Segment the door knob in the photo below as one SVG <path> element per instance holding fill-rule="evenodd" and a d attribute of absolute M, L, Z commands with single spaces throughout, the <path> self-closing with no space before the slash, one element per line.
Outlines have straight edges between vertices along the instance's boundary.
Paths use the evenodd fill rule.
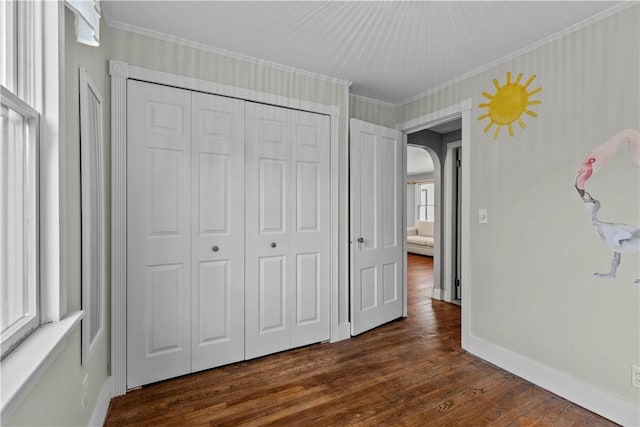
<path fill-rule="evenodd" d="M 270 246 L 273 248 L 276 248 L 277 246 L 278 245 L 274 242 L 272 242 Z"/>
<path fill-rule="evenodd" d="M 359 237 L 357 240 L 358 243 L 362 244 L 364 242 L 364 238 L 363 237 Z"/>
<path fill-rule="evenodd" d="M 212 249 L 213 252 L 218 252 L 219 248 L 217 245 L 215 246 L 213 246 Z"/>

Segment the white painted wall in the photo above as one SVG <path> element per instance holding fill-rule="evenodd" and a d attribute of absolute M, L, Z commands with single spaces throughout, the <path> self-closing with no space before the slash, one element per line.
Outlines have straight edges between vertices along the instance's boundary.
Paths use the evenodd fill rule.
<path fill-rule="evenodd" d="M 631 283 L 640 275 L 639 253 L 623 254 L 617 280 L 594 279 L 594 271 L 607 271 L 612 253 L 598 241 L 573 184 L 577 169 L 590 151 L 623 128 L 640 128 L 640 26 L 640 5 L 624 11 L 398 109 L 398 119 L 402 122 L 436 111 L 471 97 L 474 105 L 471 127 L 471 201 L 472 219 L 478 208 L 488 208 L 489 223 L 471 225 L 472 276 L 471 335 L 493 345 L 584 382 L 599 390 L 637 406 L 640 401 L 640 390 L 630 385 L 631 365 L 640 363 L 640 286 Z M 504 84 L 507 71 L 537 74 L 533 87 L 542 86 L 541 105 L 534 106 L 539 118 L 525 117 L 526 131 L 516 127 L 513 139 L 505 131 L 497 141 L 482 131 L 487 122 L 474 120 L 486 111 L 477 107 L 484 99 L 481 92 L 494 92 L 493 78 Z M 613 164 L 590 180 L 591 189 L 603 203 L 600 217 L 609 221 L 640 225 L 640 173 L 619 150 Z"/>

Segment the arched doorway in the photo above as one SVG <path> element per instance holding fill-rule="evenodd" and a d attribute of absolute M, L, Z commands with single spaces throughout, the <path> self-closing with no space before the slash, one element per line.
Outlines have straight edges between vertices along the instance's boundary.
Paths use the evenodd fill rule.
<path fill-rule="evenodd" d="M 412 268 L 417 268 L 421 265 L 433 269 L 432 275 L 425 275 L 426 280 L 431 279 L 432 283 L 424 285 L 431 287 L 430 296 L 441 300 L 441 238 L 442 234 L 441 215 L 441 162 L 438 153 L 430 147 L 419 145 L 407 144 L 407 169 L 406 173 L 407 209 L 407 267 L 410 275 Z M 432 259 L 425 259 L 420 257 L 428 257 Z"/>

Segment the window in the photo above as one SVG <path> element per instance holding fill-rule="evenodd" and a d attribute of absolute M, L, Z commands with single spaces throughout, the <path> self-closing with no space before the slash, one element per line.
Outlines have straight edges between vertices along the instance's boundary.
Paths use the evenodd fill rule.
<path fill-rule="evenodd" d="M 3 202 L 0 209 L 0 267 L 2 310 L 0 317 L 3 356 L 25 336 L 39 325 L 38 294 L 38 238 L 37 229 L 38 217 L 37 200 L 38 188 L 37 165 L 39 113 L 2 86 L 0 134 L 2 135 L 2 143 L 0 147 L 0 194 Z"/>
<path fill-rule="evenodd" d="M 435 215 L 434 206 L 435 195 L 433 182 L 421 182 L 423 183 L 418 183 L 416 187 L 418 192 L 417 199 L 418 200 L 417 207 L 417 219 L 423 221 L 434 222 Z"/>
<path fill-rule="evenodd" d="M 35 13 L 34 3 L 29 2 L 3 1 L 0 5 L 0 20 L 3 24 L 0 31 L 1 64 L 0 83 L 1 87 L 0 116 L 0 195 L 2 202 L 0 210 L 0 299 L 1 303 L 0 326 L 1 353 L 3 357 L 40 324 L 39 295 L 39 202 L 39 185 L 38 166 L 40 114 L 33 106 L 33 84 L 35 80 L 32 62 L 29 55 L 34 51 L 22 45 L 33 42 L 34 37 L 19 24 Z"/>

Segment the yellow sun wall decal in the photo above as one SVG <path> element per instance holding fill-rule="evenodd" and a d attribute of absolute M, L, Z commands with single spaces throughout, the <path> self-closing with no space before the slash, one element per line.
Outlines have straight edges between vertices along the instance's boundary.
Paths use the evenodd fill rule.
<path fill-rule="evenodd" d="M 529 106 L 541 104 L 541 100 L 529 100 L 532 96 L 540 92 L 543 88 L 539 87 L 529 92 L 527 88 L 535 80 L 536 75 L 531 75 L 525 83 L 521 85 L 522 73 L 519 73 L 514 81 L 511 80 L 511 72 L 507 72 L 506 77 L 506 84 L 501 87 L 497 79 L 493 80 L 496 91 L 493 95 L 484 91 L 482 94 L 490 102 L 478 104 L 480 108 L 487 108 L 487 113 L 482 115 L 477 118 L 478 121 L 488 118 L 490 123 L 483 129 L 486 134 L 495 124 L 494 139 L 497 139 L 503 126 L 507 126 L 510 136 L 514 137 L 513 123 L 517 121 L 521 128 L 525 130 L 526 126 L 521 117 L 524 113 L 535 118 L 538 114 L 528 109 Z"/>

